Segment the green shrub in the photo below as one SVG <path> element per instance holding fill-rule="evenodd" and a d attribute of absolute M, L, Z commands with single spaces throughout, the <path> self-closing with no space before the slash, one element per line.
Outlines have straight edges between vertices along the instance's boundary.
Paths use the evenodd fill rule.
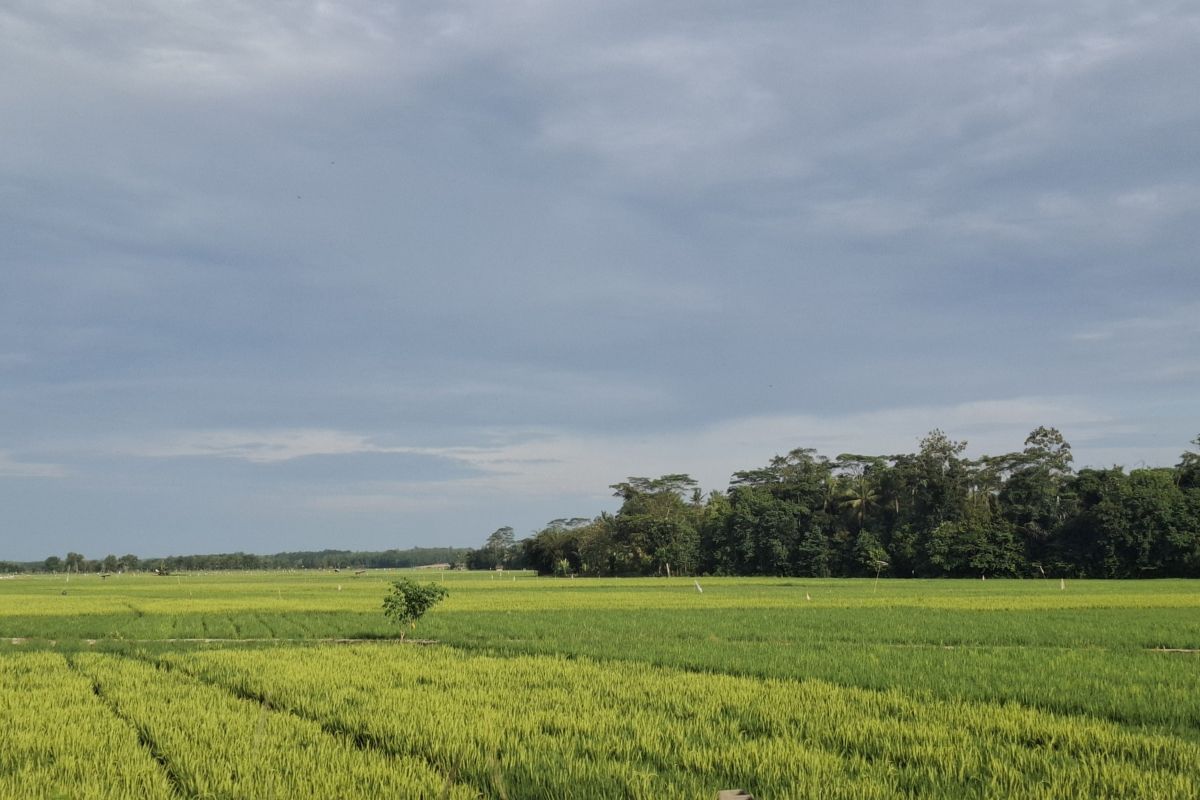
<path fill-rule="evenodd" d="M 414 629 L 416 622 L 431 608 L 443 599 L 449 593 L 444 586 L 434 583 L 420 583 L 408 578 L 403 578 L 392 583 L 392 592 L 383 601 L 384 614 L 401 626 L 407 625 Z"/>

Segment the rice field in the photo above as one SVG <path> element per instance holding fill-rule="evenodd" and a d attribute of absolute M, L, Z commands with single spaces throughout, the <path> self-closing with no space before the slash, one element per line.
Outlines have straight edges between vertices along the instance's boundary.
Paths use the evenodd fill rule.
<path fill-rule="evenodd" d="M 724 579 L 649 579 L 571 580 L 515 574 L 415 572 L 416 578 L 445 582 L 450 596 L 421 622 L 414 636 L 433 644 L 398 643 L 379 606 L 397 572 L 98 576 L 36 576 L 0 581 L 0 709 L 11 723 L 0 727 L 0 796 L 8 798 L 560 797 L 714 798 L 719 789 L 744 788 L 758 797 L 1197 797 L 1200 783 L 1200 583 L 1184 581 L 943 581 Z"/>

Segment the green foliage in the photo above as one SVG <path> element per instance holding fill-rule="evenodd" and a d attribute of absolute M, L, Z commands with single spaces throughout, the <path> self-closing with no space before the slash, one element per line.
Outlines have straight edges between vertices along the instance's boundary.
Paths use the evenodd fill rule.
<path fill-rule="evenodd" d="M 447 779 L 421 758 L 358 746 L 352 737 L 332 735 L 318 723 L 275 707 L 274 696 L 248 697 L 244 689 L 202 682 L 179 669 L 165 670 L 139 660 L 86 652 L 75 657 L 76 667 L 114 711 L 114 719 L 123 718 L 132 740 L 134 728 L 148 745 L 142 759 L 153 764 L 152 756 L 169 766 L 169 773 L 178 790 L 167 797 L 275 799 L 311 797 L 315 798 L 440 797 L 463 800 L 478 794 Z M 265 654 L 279 664 L 305 662 L 310 654 L 300 651 Z M 107 782 L 107 769 L 89 776 L 89 781 Z M 344 683 L 348 672 L 336 676 Z"/>
<path fill-rule="evenodd" d="M 1048 569 L 1057 576 L 1151 577 L 1160 576 L 1200 577 L 1200 452 L 1186 451 L 1175 469 L 1073 473 L 1071 446 L 1056 428 L 1041 426 L 1029 434 L 1021 451 L 971 460 L 963 456 L 967 445 L 936 429 L 922 439 L 917 453 L 892 455 L 841 454 L 833 462 L 804 447 L 773 458 L 766 466 L 733 473 L 728 491 L 703 494 L 687 474 L 629 478 L 610 487 L 623 502 L 618 512 L 591 520 L 557 520 L 519 546 L 524 566 L 554 575 L 564 559 L 576 574 L 593 576 L 642 575 L 687 574 L 801 576 L 862 576 L 878 574 L 909 577 L 1040 576 Z"/>
<path fill-rule="evenodd" d="M 0 726 L 0 796 L 10 800 L 60 797 L 122 800 L 139 798 L 168 800 L 177 796 L 150 752 L 139 744 L 137 731 L 117 716 L 93 690 L 92 681 L 71 668 L 62 655 L 51 653 L 14 653 L 0 655 L 0 714 L 7 723 Z"/>
<path fill-rule="evenodd" d="M 398 647 L 388 641 L 338 645 L 285 640 L 389 633 L 377 606 L 383 576 L 309 573 L 199 575 L 167 580 L 148 575 L 74 576 L 43 576 L 0 581 L 0 635 L 38 637 L 18 645 L 0 637 L 0 712 L 14 723 L 0 730 L 0 796 L 7 798 L 277 797 L 706 797 L 715 786 L 745 786 L 761 797 L 1193 797 L 1200 752 L 1200 677 L 1195 654 L 1148 648 L 1200 649 L 1200 597 L 1192 580 L 1096 581 L 1012 580 L 925 581 L 705 578 L 700 595 L 686 579 L 499 580 L 493 573 L 446 573 L 456 611 L 425 618 L 442 647 Z M 1152 470 L 1109 478 L 1125 498 L 1113 508 L 1140 517 L 1163 504 L 1163 476 Z M 986 524 L 1005 526 L 981 503 L 956 534 L 971 539 Z M 183 636 L 242 638 L 237 643 L 165 641 Z M 859 533 L 847 552 L 876 547 Z M 701 510 L 719 515 L 724 500 L 710 500 Z M 95 644 L 63 641 L 98 631 Z M 76 648 L 69 657 L 30 648 Z"/>
<path fill-rule="evenodd" d="M 429 610 L 442 601 L 450 591 L 438 583 L 419 583 L 410 578 L 403 578 L 391 584 L 391 594 L 383 598 L 383 615 L 398 625 L 416 626 L 416 622 Z"/>
<path fill-rule="evenodd" d="M 855 543 L 855 557 L 862 574 L 879 574 L 889 566 L 887 559 L 888 555 L 875 535 L 864 529 L 858 533 Z"/>
<path fill-rule="evenodd" d="M 616 496 L 624 498 L 622 507 L 609 526 L 612 551 L 609 563 L 614 574 L 642 575 L 666 573 L 669 568 L 675 574 L 694 574 L 698 569 L 700 536 L 698 525 L 704 513 L 697 496 L 689 503 L 683 498 L 691 494 L 696 482 L 685 474 L 671 474 L 656 479 L 631 477 L 626 481 L 612 486 Z"/>
<path fill-rule="evenodd" d="M 1196 449 L 1186 451 L 1181 455 L 1181 459 L 1176 469 L 1177 482 L 1181 488 L 1192 490 L 1200 490 L 1200 436 L 1198 436 L 1189 443 Z"/>
<path fill-rule="evenodd" d="M 578 796 L 707 796 L 713 786 L 750 786 L 758 796 L 878 797 L 908 795 L 963 797 L 978 791 L 984 796 L 1114 796 L 1135 793 L 1165 797 L 1187 797 L 1196 746 L 1144 736 L 1132 738 L 1112 726 L 1087 719 L 1061 719 L 1015 707 L 990 707 L 906 697 L 896 692 L 865 692 L 817 681 L 768 683 L 738 676 L 687 673 L 670 668 L 625 664 L 617 676 L 604 664 L 539 657 L 498 658 L 429 649 L 400 664 L 367 651 L 322 651 L 311 666 L 259 657 L 234 661 L 220 654 L 200 654 L 180 663 L 213 681 L 242 682 L 324 722 L 359 730 L 387 748 L 410 748 L 451 763 L 466 783 L 488 788 L 488 796 L 551 797 Z M 466 725 L 455 707 L 494 708 L 494 725 Z M 337 677 L 347 672 L 371 677 L 375 690 L 341 691 Z M 503 751 L 512 740 L 522 741 L 521 756 L 491 763 L 477 754 Z M 1032 758 L 1025 755 L 1037 739 L 1055 742 Z M 556 699 L 572 697 L 575 714 L 562 715 Z M 445 676 L 414 691 L 410 686 L 427 674 Z M 651 781 L 638 777 L 638 769 L 652 769 Z M 631 791 L 630 787 L 651 785 L 651 792 Z M 597 761 L 595 751 L 615 754 Z"/>
<path fill-rule="evenodd" d="M 448 591 L 445 586 L 435 583 L 421 583 L 409 578 L 403 578 L 392 583 L 392 591 L 383 601 L 384 614 L 396 624 L 414 627 L 416 622 L 430 609 L 447 596 Z"/>
<path fill-rule="evenodd" d="M 553 574 L 558 575 L 580 572 L 582 567 L 581 543 L 587 535 L 585 529 L 594 524 L 590 521 L 582 518 L 552 520 L 543 530 L 521 542 L 520 547 L 524 564 L 542 574 Z M 566 568 L 561 567 L 565 561 Z"/>
<path fill-rule="evenodd" d="M 822 578 L 830 576 L 830 557 L 829 542 L 818 527 L 814 525 L 803 535 L 797 547 L 796 554 L 796 575 Z"/>
<path fill-rule="evenodd" d="M 73 574 L 77 572 L 150 570 L 155 567 L 168 572 L 187 572 L 221 570 L 261 570 L 359 568 L 381 569 L 409 568 L 442 563 L 457 563 L 470 552 L 465 548 L 433 547 L 402 550 L 370 551 L 333 550 L 282 552 L 267 556 L 241 552 L 168 556 L 164 558 L 142 559 L 132 553 L 119 557 L 111 555 L 101 560 L 90 560 L 77 553 L 69 553 L 65 562 L 56 555 L 39 562 L 26 564 L 27 569 L 50 572 L 63 571 L 69 566 Z"/>
<path fill-rule="evenodd" d="M 1081 574 L 1102 577 L 1200 577 L 1200 517 L 1194 491 L 1181 488 L 1169 469 L 1137 470 L 1127 475 L 1119 467 L 1108 470 L 1083 470 L 1075 483 L 1081 510 L 1064 525 L 1059 549 L 1065 562 L 1076 564 Z"/>

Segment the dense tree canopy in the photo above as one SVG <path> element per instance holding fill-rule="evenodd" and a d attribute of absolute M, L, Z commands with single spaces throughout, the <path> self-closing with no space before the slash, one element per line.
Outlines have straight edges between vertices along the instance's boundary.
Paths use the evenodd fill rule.
<path fill-rule="evenodd" d="M 965 444 L 936 429 L 922 439 L 916 453 L 885 455 L 843 453 L 832 460 L 806 448 L 796 448 L 762 466 L 734 472 L 727 490 L 704 493 L 688 474 L 628 478 L 610 486 L 622 504 L 615 514 L 557 519 L 519 542 L 511 526 L 496 529 L 480 549 L 428 548 L 375 552 L 327 551 L 258 555 L 239 553 L 143 559 L 130 555 L 89 559 L 74 551 L 36 563 L 0 563 L 1 571 L 103 572 L 134 569 L 187 570 L 297 568 L 407 567 L 446 562 L 480 569 L 529 568 L 543 574 L 596 576 L 690 574 L 817 576 L 976 577 L 981 576 L 1200 577 L 1200 436 L 1193 440 L 1174 468 L 1086 468 L 1075 472 L 1070 445 L 1056 428 L 1040 427 L 1031 432 L 1020 451 L 969 459 Z"/>
<path fill-rule="evenodd" d="M 766 466 L 734 472 L 727 490 L 702 493 L 691 476 L 631 477 L 610 487 L 623 502 L 616 514 L 555 521 L 525 540 L 509 545 L 507 565 L 533 568 L 544 574 L 622 575 L 707 574 L 826 576 L 955 576 L 1200 577 L 1200 436 L 1175 468 L 1125 470 L 1121 468 L 1073 470 L 1071 446 L 1055 428 L 1040 427 L 1030 433 L 1021 451 L 972 459 L 965 457 L 966 445 L 935 429 L 922 440 L 916 453 L 891 455 L 843 454 L 832 460 L 803 447 L 772 458 Z"/>
<path fill-rule="evenodd" d="M 204 570 L 386 568 L 406 568 L 442 563 L 459 563 L 471 552 L 466 548 L 414 548 L 406 550 L 369 551 L 333 550 L 286 552 L 269 555 L 260 555 L 240 552 L 143 558 L 130 554 L 118 557 L 112 554 L 96 559 L 89 559 L 78 553 L 68 553 L 65 560 L 57 556 L 50 556 L 42 562 L 10 564 L 0 563 L 0 571 L 31 571 L 62 572 L 69 568 L 71 572 L 113 572 L 138 570 L 167 572 Z"/>

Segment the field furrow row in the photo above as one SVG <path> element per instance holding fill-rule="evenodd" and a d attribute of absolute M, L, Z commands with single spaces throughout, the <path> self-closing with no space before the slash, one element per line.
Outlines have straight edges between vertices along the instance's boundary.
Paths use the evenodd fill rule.
<path fill-rule="evenodd" d="M 77 668 L 93 682 L 118 715 L 135 727 L 166 767 L 183 796 L 211 798 L 374 797 L 442 797 L 461 800 L 477 796 L 477 791 L 446 778 L 419 758 L 395 757 L 379 751 L 359 747 L 344 737 L 334 736 L 314 723 L 260 703 L 242 699 L 176 671 L 159 668 L 139 660 L 114 655 L 82 653 L 74 657 Z"/>
<path fill-rule="evenodd" d="M 1065 718 L 1017 706 L 926 700 L 897 693 L 849 689 L 818 681 L 780 681 L 688 672 L 636 664 L 540 657 L 499 658 L 466 654 L 445 648 L 364 647 L 308 648 L 293 657 L 290 651 L 212 652 L 164 655 L 164 660 L 197 676 L 401 752 L 416 754 L 491 790 L 493 796 L 532 797 L 707 797 L 723 786 L 749 785 L 763 796 L 888 797 L 906 794 L 951 797 L 1118 796 L 1192 797 L 1200 748 L 1193 744 L 1083 718 Z"/>
<path fill-rule="evenodd" d="M 59 797 L 69 797 L 81 800 L 168 800 L 176 795 L 167 776 L 131 726 L 113 714 L 109 706 L 94 692 L 92 680 L 70 669 L 63 656 L 51 653 L 19 653 L 0 658 L 0 758 L 0 797 L 12 800 Z"/>

